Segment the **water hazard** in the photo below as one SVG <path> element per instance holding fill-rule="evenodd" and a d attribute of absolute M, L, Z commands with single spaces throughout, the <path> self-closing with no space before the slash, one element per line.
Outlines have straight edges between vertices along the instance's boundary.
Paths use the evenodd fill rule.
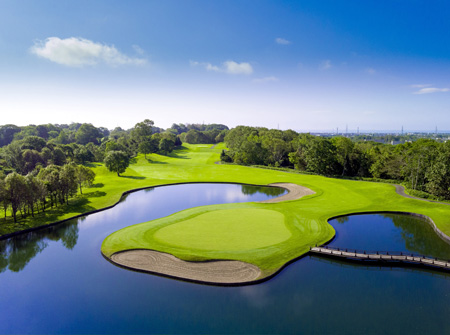
<path fill-rule="evenodd" d="M 131 194 L 113 209 L 91 215 L 44 231 L 27 234 L 20 237 L 1 242 L 0 277 L 0 333 L 242 333 L 299 333 L 358 334 L 403 333 L 415 334 L 432 333 L 450 333 L 450 326 L 447 321 L 450 310 L 450 276 L 440 272 L 419 269 L 366 267 L 314 256 L 307 256 L 290 265 L 274 278 L 261 284 L 241 287 L 219 287 L 194 284 L 122 269 L 107 262 L 100 254 L 100 245 L 106 236 L 122 227 L 167 215 L 185 208 L 213 203 L 262 200 L 275 195 L 268 195 L 240 185 L 197 184 L 162 187 Z M 406 222 L 408 228 L 400 229 L 407 236 L 414 235 L 413 241 L 422 239 Z M 345 232 L 341 230 L 334 242 L 347 243 L 358 236 L 344 240 Z M 369 227 L 366 232 L 362 226 L 358 237 L 375 234 Z M 347 227 L 354 217 L 350 217 L 341 227 Z M 392 247 L 373 244 L 374 249 Z M 402 238 L 396 231 L 392 241 Z"/>
<path fill-rule="evenodd" d="M 434 231 L 429 223 L 423 219 L 405 214 L 399 214 L 382 213 L 378 214 L 351 215 L 328 221 L 336 229 L 336 234 L 335 239 L 328 245 L 335 247 L 371 251 L 393 251 L 409 253 L 435 257 L 445 260 L 450 259 L 450 244 L 442 240 Z"/>

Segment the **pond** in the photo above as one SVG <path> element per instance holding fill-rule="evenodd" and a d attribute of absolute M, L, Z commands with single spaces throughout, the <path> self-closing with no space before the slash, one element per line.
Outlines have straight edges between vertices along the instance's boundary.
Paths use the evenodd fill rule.
<path fill-rule="evenodd" d="M 277 195 L 264 193 L 248 186 L 221 184 L 189 184 L 155 188 L 130 194 L 116 207 L 48 229 L 0 242 L 1 253 L 0 264 L 0 333 L 243 333 L 309 333 L 350 334 L 408 333 L 412 334 L 435 333 L 450 333 L 450 326 L 447 321 L 450 314 L 450 275 L 441 272 L 418 269 L 369 267 L 311 256 L 307 256 L 290 265 L 274 278 L 261 284 L 241 287 L 220 287 L 199 285 L 122 269 L 109 263 L 100 255 L 100 246 L 106 236 L 122 227 L 156 218 L 190 207 L 215 203 L 262 200 Z M 348 225 L 356 216 L 352 216 L 340 226 Z M 341 232 L 333 242 L 337 243 L 345 233 Z M 273 188 L 265 192 L 275 192 Z"/>
<path fill-rule="evenodd" d="M 333 247 L 372 251 L 388 251 L 407 252 L 420 255 L 431 256 L 446 260 L 450 259 L 450 244 L 441 239 L 435 232 L 429 223 L 421 218 L 404 214 L 381 213 L 377 214 L 371 214 L 344 216 L 328 222 L 336 229 L 336 236 L 328 245 Z"/>

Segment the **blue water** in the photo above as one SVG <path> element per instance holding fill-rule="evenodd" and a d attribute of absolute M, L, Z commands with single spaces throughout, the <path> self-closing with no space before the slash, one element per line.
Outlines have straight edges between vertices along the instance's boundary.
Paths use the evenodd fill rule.
<path fill-rule="evenodd" d="M 393 251 L 417 254 L 435 257 L 445 260 L 450 260 L 450 244 L 442 240 L 434 231 L 429 223 L 422 219 L 417 217 L 407 215 L 382 213 L 378 214 L 352 215 L 328 221 L 336 229 L 336 234 L 335 239 L 328 244 L 334 247 L 356 249 L 369 251 Z"/>
<path fill-rule="evenodd" d="M 122 269 L 106 261 L 100 254 L 100 246 L 104 238 L 121 227 L 166 215 L 184 208 L 211 203 L 261 200 L 270 197 L 262 193 L 254 193 L 237 185 L 200 184 L 163 187 L 131 194 L 115 208 L 88 216 L 45 231 L 32 233 L 0 243 L 0 270 L 0 333 L 36 333 L 121 333 L 230 333 L 355 334 L 406 333 L 411 334 L 450 333 L 448 318 L 450 314 L 450 275 L 438 272 L 418 269 L 368 267 L 316 257 L 307 256 L 290 265 L 274 278 L 261 284 L 241 287 L 220 287 L 200 285 Z M 350 217 L 343 227 L 354 218 Z"/>

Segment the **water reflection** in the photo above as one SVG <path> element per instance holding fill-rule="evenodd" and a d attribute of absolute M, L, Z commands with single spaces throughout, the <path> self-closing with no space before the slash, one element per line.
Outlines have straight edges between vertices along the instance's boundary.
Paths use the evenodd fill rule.
<path fill-rule="evenodd" d="M 65 248 L 72 250 L 76 245 L 78 238 L 78 224 L 68 222 L 57 226 L 48 228 L 44 230 L 27 233 L 5 240 L 0 241 L 0 273 L 8 269 L 13 272 L 18 272 L 24 269 L 29 262 L 37 255 L 43 251 L 48 245 L 47 240 L 60 241 Z"/>
<path fill-rule="evenodd" d="M 279 187 L 257 187 L 250 185 L 242 185 L 242 194 L 248 195 L 252 195 L 257 193 L 261 193 L 267 195 L 275 197 L 280 196 L 288 192 L 287 191 L 287 190 L 283 188 Z"/>
<path fill-rule="evenodd" d="M 379 214 L 354 215 L 343 217 L 329 221 L 336 231 L 336 237 L 329 245 L 331 246 L 371 251 L 397 251 L 408 252 L 446 259 L 450 259 L 450 245 L 439 237 L 434 231 L 428 222 L 421 218 L 408 215 L 394 214 L 386 214 Z"/>
<path fill-rule="evenodd" d="M 286 192 L 284 189 L 246 185 L 226 184 L 183 184 L 154 188 L 150 188 L 124 195 L 117 206 L 104 211 L 75 219 L 41 230 L 19 235 L 9 239 L 0 241 L 0 273 L 8 269 L 13 272 L 18 272 L 23 270 L 31 260 L 49 246 L 49 242 L 58 242 L 67 250 L 73 250 L 79 239 L 80 231 L 88 230 L 92 236 L 83 235 L 85 241 L 93 239 L 97 242 L 102 240 L 108 234 L 125 226 L 158 218 L 191 207 L 202 205 L 251 201 L 261 201 Z M 182 192 L 174 192 L 174 188 L 179 190 Z"/>
<path fill-rule="evenodd" d="M 57 334 L 61 333 L 88 334 L 160 333 L 165 334 L 233 333 L 248 334 L 386 334 L 450 334 L 450 325 L 447 321 L 450 314 L 450 274 L 425 270 L 400 269 L 387 271 L 307 256 L 288 266 L 279 274 L 270 280 L 254 286 L 242 287 L 220 287 L 199 285 L 122 269 L 106 261 L 100 253 L 101 243 L 107 235 L 129 225 L 154 219 L 190 207 L 223 202 L 229 188 L 242 189 L 241 185 L 221 185 L 191 184 L 156 188 L 152 191 L 133 193 L 117 206 L 109 210 L 87 216 L 84 221 L 74 220 L 45 232 L 35 232 L 24 238 L 0 242 L 0 266 L 4 271 L 0 276 L 0 334 Z M 208 198 L 205 194 L 209 188 L 217 188 L 217 198 Z M 8 270 L 11 257 L 14 261 L 10 268 L 18 269 L 29 260 L 23 271 L 15 272 Z M 246 201 L 261 201 L 261 193 L 247 197 Z M 23 244 L 25 257 L 19 262 L 20 244 Z M 353 220 L 349 218 L 348 222 L 334 225 L 344 227 Z M 378 224 L 374 224 L 374 229 L 365 232 L 375 234 Z M 368 227 L 365 218 L 361 223 L 360 227 Z M 404 240 L 399 232 L 394 239 Z M 31 253 L 37 253 L 33 260 L 29 261 Z M 400 230 L 390 221 L 391 229 Z M 375 220 L 389 220 L 382 216 Z M 12 257 L 13 248 L 18 249 Z"/>

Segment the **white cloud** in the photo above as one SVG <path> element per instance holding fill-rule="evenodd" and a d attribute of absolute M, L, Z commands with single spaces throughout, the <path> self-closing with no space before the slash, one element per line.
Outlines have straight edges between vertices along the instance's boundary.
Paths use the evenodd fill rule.
<path fill-rule="evenodd" d="M 105 63 L 110 66 L 129 65 L 141 65 L 146 64 L 147 60 L 143 58 L 135 58 L 129 57 L 121 53 L 113 46 L 109 46 L 104 44 L 81 38 L 74 37 L 63 39 L 56 37 L 50 37 L 43 41 L 38 41 L 31 47 L 30 51 L 36 55 L 56 63 L 73 67 L 80 67 L 88 65 L 92 66 L 101 63 Z"/>
<path fill-rule="evenodd" d="M 223 62 L 221 66 L 217 66 L 210 63 L 203 63 L 191 60 L 190 65 L 194 67 L 199 66 L 203 67 L 209 71 L 219 72 L 231 74 L 244 74 L 248 75 L 253 73 L 253 69 L 251 64 L 245 62 L 239 63 L 232 61 L 227 61 Z"/>
<path fill-rule="evenodd" d="M 365 72 L 371 75 L 374 75 L 376 72 L 376 70 L 372 68 L 366 68 Z"/>
<path fill-rule="evenodd" d="M 288 45 L 291 44 L 291 41 L 287 40 L 288 39 L 280 38 L 281 37 L 277 38 L 276 37 L 275 42 L 278 44 L 284 45 Z"/>
<path fill-rule="evenodd" d="M 270 77 L 256 78 L 252 80 L 255 83 L 263 83 L 274 82 L 278 82 L 279 80 L 278 78 L 273 76 L 268 76 Z"/>
<path fill-rule="evenodd" d="M 250 74 L 254 71 L 253 70 L 252 66 L 248 63 L 243 62 L 241 63 L 237 63 L 233 61 L 225 61 L 224 64 L 227 73 L 236 74 Z"/>
<path fill-rule="evenodd" d="M 221 72 L 221 69 L 217 66 L 213 65 L 209 63 L 206 63 L 205 66 L 206 70 L 210 71 Z"/>
<path fill-rule="evenodd" d="M 146 54 L 145 53 L 145 51 L 138 45 L 132 45 L 133 49 L 135 50 L 137 54 L 142 55 Z"/>
<path fill-rule="evenodd" d="M 410 85 L 410 87 L 415 88 L 422 88 L 432 86 L 432 84 L 413 84 L 415 85 Z"/>
<path fill-rule="evenodd" d="M 414 94 L 426 94 L 440 92 L 450 92 L 450 88 L 443 88 L 425 87 L 427 88 L 422 88 L 419 90 L 413 93 Z"/>
<path fill-rule="evenodd" d="M 331 61 L 329 60 L 324 60 L 320 65 L 319 69 L 320 68 L 322 70 L 327 70 L 331 68 L 332 66 Z"/>

